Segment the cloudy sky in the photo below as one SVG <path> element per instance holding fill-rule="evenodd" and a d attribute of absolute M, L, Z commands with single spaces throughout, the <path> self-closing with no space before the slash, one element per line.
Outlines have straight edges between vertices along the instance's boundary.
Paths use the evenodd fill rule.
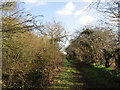
<path fill-rule="evenodd" d="M 68 32 L 72 33 L 76 31 L 76 29 L 78 29 L 88 25 L 92 25 L 96 24 L 97 20 L 98 20 L 102 17 L 101 16 L 95 9 L 89 9 L 88 6 L 92 1 L 97 1 L 95 0 L 49 0 L 49 3 L 48 0 L 19 0 L 26 3 L 24 5 L 23 7 L 25 7 L 27 11 L 28 11 L 34 15 L 43 15 L 44 17 L 42 19 L 44 23 L 48 21 L 50 21 L 54 19 L 61 22 L 62 24 Z"/>

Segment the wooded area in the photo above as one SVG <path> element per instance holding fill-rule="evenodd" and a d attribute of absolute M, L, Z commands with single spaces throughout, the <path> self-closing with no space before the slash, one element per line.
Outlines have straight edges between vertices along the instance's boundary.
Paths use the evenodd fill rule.
<path fill-rule="evenodd" d="M 0 11 L 2 12 L 2 16 L 0 17 L 0 21 L 2 31 L 0 31 L 2 34 L 2 79 L 1 83 L 3 89 L 15 89 L 19 88 L 26 89 L 34 89 L 38 88 L 45 89 L 51 88 L 51 84 L 54 84 L 54 80 L 55 76 L 59 75 L 60 72 L 67 70 L 67 72 L 60 74 L 60 78 L 65 76 L 71 78 L 69 72 L 73 74 L 73 72 L 77 73 L 78 72 L 83 72 L 85 77 L 86 77 L 88 81 L 92 81 L 92 80 L 88 80 L 90 78 L 85 75 L 96 72 L 103 74 L 102 76 L 107 78 L 104 74 L 108 75 L 108 80 L 113 80 L 110 85 L 104 85 L 102 84 L 97 86 L 105 86 L 102 88 L 109 88 L 112 83 L 115 83 L 113 87 L 116 88 L 120 88 L 120 34 L 119 27 L 120 9 L 119 11 L 120 4 L 120 0 L 114 0 L 106 3 L 107 7 L 104 8 L 104 5 L 98 0 L 98 2 L 90 4 L 90 8 L 92 6 L 98 10 L 106 15 L 106 17 L 110 18 L 116 22 L 117 24 L 114 25 L 108 22 L 106 22 L 108 27 L 97 27 L 99 26 L 91 27 L 86 27 L 81 30 L 75 31 L 74 38 L 70 40 L 70 45 L 65 49 L 66 55 L 61 51 L 64 47 L 66 41 L 69 36 L 60 22 L 55 20 L 48 22 L 43 25 L 41 21 L 37 21 L 36 17 L 37 18 L 43 17 L 43 15 L 35 16 L 27 12 L 23 9 L 20 9 L 19 6 L 20 2 L 3 2 L 5 3 L 0 2 Z M 111 69 L 106 72 L 109 74 L 104 73 L 107 71 L 102 70 L 93 69 L 93 67 L 97 68 L 102 67 L 106 70 Z M 73 85 L 75 89 L 75 85 L 81 85 L 75 82 L 70 85 Z M 92 88 L 96 87 L 94 84 L 91 86 Z M 74 65 L 76 69 L 71 69 Z M 85 87 L 90 88 L 89 84 Z M 57 84 L 61 84 L 60 80 Z M 93 80 L 93 84 L 96 81 Z M 85 66 L 87 68 L 82 68 Z M 99 82 L 104 82 L 103 80 Z"/>

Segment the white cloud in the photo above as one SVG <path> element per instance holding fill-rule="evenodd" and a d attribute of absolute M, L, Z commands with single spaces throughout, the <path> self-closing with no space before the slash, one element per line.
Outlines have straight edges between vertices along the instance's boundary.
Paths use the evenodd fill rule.
<path fill-rule="evenodd" d="M 25 3 L 38 5 L 42 5 L 46 4 L 46 2 L 42 0 L 20 0 L 21 2 L 25 2 Z"/>
<path fill-rule="evenodd" d="M 79 10 L 75 12 L 74 15 L 77 16 L 84 14 L 86 14 L 86 11 L 84 10 Z"/>
<path fill-rule="evenodd" d="M 89 3 L 93 2 L 97 2 L 99 0 L 81 0 L 84 2 L 91 2 Z"/>
<path fill-rule="evenodd" d="M 93 23 L 95 19 L 91 16 L 87 15 L 88 16 L 82 16 L 79 20 L 79 24 L 84 25 L 88 25 Z"/>
<path fill-rule="evenodd" d="M 75 9 L 75 7 L 73 3 L 71 2 L 70 2 L 66 4 L 65 9 L 67 10 L 71 10 L 71 11 Z"/>
<path fill-rule="evenodd" d="M 36 0 L 19 0 L 26 3 L 36 3 L 38 1 Z"/>
<path fill-rule="evenodd" d="M 75 9 L 75 5 L 71 2 L 70 2 L 66 4 L 65 7 L 60 10 L 59 9 L 56 13 L 60 15 L 71 15 L 74 9 Z"/>
<path fill-rule="evenodd" d="M 40 1 L 53 2 L 71 2 L 69 1 L 74 2 L 97 2 L 99 0 L 38 0 L 37 1 Z M 34 2 L 35 1 L 37 0 L 34 0 L 14 0 L 15 1 L 23 1 L 31 3 L 32 2 Z M 104 1 L 111 2 L 111 0 L 110 0 L 101 0 L 101 2 L 106 2 Z M 13 1 L 13 0 L 1 0 L 3 2 L 9 1 Z"/>

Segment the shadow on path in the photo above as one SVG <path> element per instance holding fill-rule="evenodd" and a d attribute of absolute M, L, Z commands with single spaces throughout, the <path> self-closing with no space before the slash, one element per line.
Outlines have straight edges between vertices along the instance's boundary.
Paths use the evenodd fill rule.
<path fill-rule="evenodd" d="M 94 82 L 89 81 L 88 78 L 86 76 L 87 73 L 86 73 L 82 70 L 82 68 L 88 67 L 88 65 L 83 62 L 80 62 L 79 60 L 75 60 L 75 61 L 71 60 L 68 59 L 68 62 L 70 62 L 73 68 L 75 68 L 76 71 L 79 72 L 79 74 L 82 78 L 76 78 L 77 81 L 79 82 L 84 82 L 84 85 L 83 88 L 97 88 L 100 87 L 97 83 L 97 82 L 94 83 Z M 75 79 L 75 78 L 74 79 Z"/>
<path fill-rule="evenodd" d="M 50 87 L 49 86 L 50 89 L 57 88 L 66 88 L 75 89 L 76 87 L 76 89 L 80 88 L 78 89 L 82 88 L 86 88 L 86 83 L 83 73 L 79 70 L 77 70 L 77 65 L 72 63 L 69 61 L 65 59 L 65 61 L 63 67 L 61 67 L 61 72 L 56 76 L 55 76 L 53 81 Z"/>
<path fill-rule="evenodd" d="M 112 81 L 109 82 L 108 80 L 103 76 L 108 75 L 107 78 L 109 75 L 107 73 L 103 73 L 102 71 L 101 73 L 95 72 L 99 69 L 97 68 L 95 68 L 89 65 L 79 61 L 80 60 L 75 60 L 65 59 L 64 61 L 64 65 L 62 66 L 60 71 L 57 76 L 54 77 L 50 87 L 48 88 L 50 89 L 59 88 L 64 89 L 62 88 L 77 89 L 93 88 L 115 88 L 119 86 L 118 83 L 112 83 Z"/>
<path fill-rule="evenodd" d="M 87 64 L 83 62 L 81 62 L 78 60 L 72 60 L 68 59 L 68 60 L 72 65 L 75 69 L 76 71 L 81 72 L 82 77 L 83 75 L 83 79 L 85 82 L 85 88 L 120 88 L 120 80 L 116 78 L 112 72 L 112 70 L 107 70 L 104 68 L 99 68 L 95 67 L 92 65 Z"/>

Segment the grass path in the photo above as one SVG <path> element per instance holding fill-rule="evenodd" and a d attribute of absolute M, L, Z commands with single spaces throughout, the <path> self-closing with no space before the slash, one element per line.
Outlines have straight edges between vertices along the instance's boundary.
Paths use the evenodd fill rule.
<path fill-rule="evenodd" d="M 87 65 L 83 63 L 81 63 L 77 61 L 69 60 L 69 61 L 65 59 L 64 60 L 64 64 L 61 68 L 61 72 L 56 76 L 54 78 L 53 82 L 49 88 L 51 89 L 60 88 L 62 89 L 67 88 L 71 89 L 90 88 L 117 88 L 119 87 L 120 89 L 120 85 L 119 81 L 113 81 L 112 76 L 109 70 L 105 70 L 105 68 L 98 68 Z"/>
<path fill-rule="evenodd" d="M 85 86 L 85 82 L 82 75 L 80 71 L 76 70 L 71 64 L 72 63 L 68 62 L 65 58 L 65 61 L 63 67 L 62 66 L 61 71 L 56 77 L 55 75 L 53 83 L 50 87 L 51 88 L 83 88 Z"/>

